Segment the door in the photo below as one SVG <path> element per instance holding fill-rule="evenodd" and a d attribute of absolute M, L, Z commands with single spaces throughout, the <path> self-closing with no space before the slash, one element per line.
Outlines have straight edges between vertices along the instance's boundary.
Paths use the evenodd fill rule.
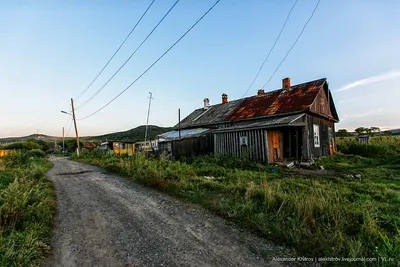
<path fill-rule="evenodd" d="M 267 132 L 269 151 L 269 162 L 276 162 L 276 161 L 281 159 L 281 132 L 279 131 L 269 131 Z"/>

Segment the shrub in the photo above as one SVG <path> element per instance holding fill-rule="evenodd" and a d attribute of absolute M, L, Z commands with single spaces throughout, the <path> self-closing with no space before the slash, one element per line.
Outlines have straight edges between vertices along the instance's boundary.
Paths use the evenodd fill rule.
<path fill-rule="evenodd" d="M 17 143 L 13 143 L 6 146 L 5 149 L 17 149 L 28 150 L 37 149 L 41 149 L 41 146 L 39 144 L 32 142 L 15 142 Z"/>
<path fill-rule="evenodd" d="M 47 154 L 43 151 L 39 149 L 33 149 L 27 152 L 27 154 L 28 157 L 33 157 L 44 158 L 46 155 Z"/>

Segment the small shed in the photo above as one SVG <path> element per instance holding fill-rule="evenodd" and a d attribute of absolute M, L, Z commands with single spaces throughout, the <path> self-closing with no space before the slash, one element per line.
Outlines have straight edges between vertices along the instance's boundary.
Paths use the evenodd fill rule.
<path fill-rule="evenodd" d="M 114 154 L 119 155 L 125 154 L 132 155 L 135 153 L 135 142 L 131 141 L 109 141 L 101 143 L 100 148 L 101 149 Z"/>
<path fill-rule="evenodd" d="M 175 157 L 178 158 L 183 156 L 188 157 L 213 153 L 214 139 L 212 135 L 211 136 L 212 129 L 208 128 L 197 128 L 193 129 L 176 130 L 164 133 L 156 137 L 158 141 L 160 154 L 161 153 L 165 152 L 170 153 Z"/>

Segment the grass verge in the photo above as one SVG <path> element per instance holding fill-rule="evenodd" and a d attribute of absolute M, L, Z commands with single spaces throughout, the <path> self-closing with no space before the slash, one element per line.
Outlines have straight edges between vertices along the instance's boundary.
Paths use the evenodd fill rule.
<path fill-rule="evenodd" d="M 52 163 L 46 159 L 32 156 L 26 153 L 15 152 L 14 154 L 0 158 L 0 262 L 0 266 L 39 266 L 41 262 L 50 250 L 51 232 L 55 210 L 55 193 L 51 183 L 44 175 L 47 170 L 52 167 Z"/>

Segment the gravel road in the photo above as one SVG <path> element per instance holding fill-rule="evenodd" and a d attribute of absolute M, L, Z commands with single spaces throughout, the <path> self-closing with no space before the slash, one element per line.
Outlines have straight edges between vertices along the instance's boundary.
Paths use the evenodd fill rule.
<path fill-rule="evenodd" d="M 130 181 L 97 167 L 60 158 L 51 158 L 55 165 L 46 175 L 54 183 L 57 193 L 59 211 L 56 222 L 52 244 L 52 253 L 44 262 L 43 266 L 187 266 L 281 266 L 276 262 L 266 262 L 262 256 L 263 251 L 267 251 L 272 255 L 289 253 L 283 248 L 268 243 L 264 240 L 230 225 L 224 220 L 196 206 L 185 204 L 174 198 Z"/>

